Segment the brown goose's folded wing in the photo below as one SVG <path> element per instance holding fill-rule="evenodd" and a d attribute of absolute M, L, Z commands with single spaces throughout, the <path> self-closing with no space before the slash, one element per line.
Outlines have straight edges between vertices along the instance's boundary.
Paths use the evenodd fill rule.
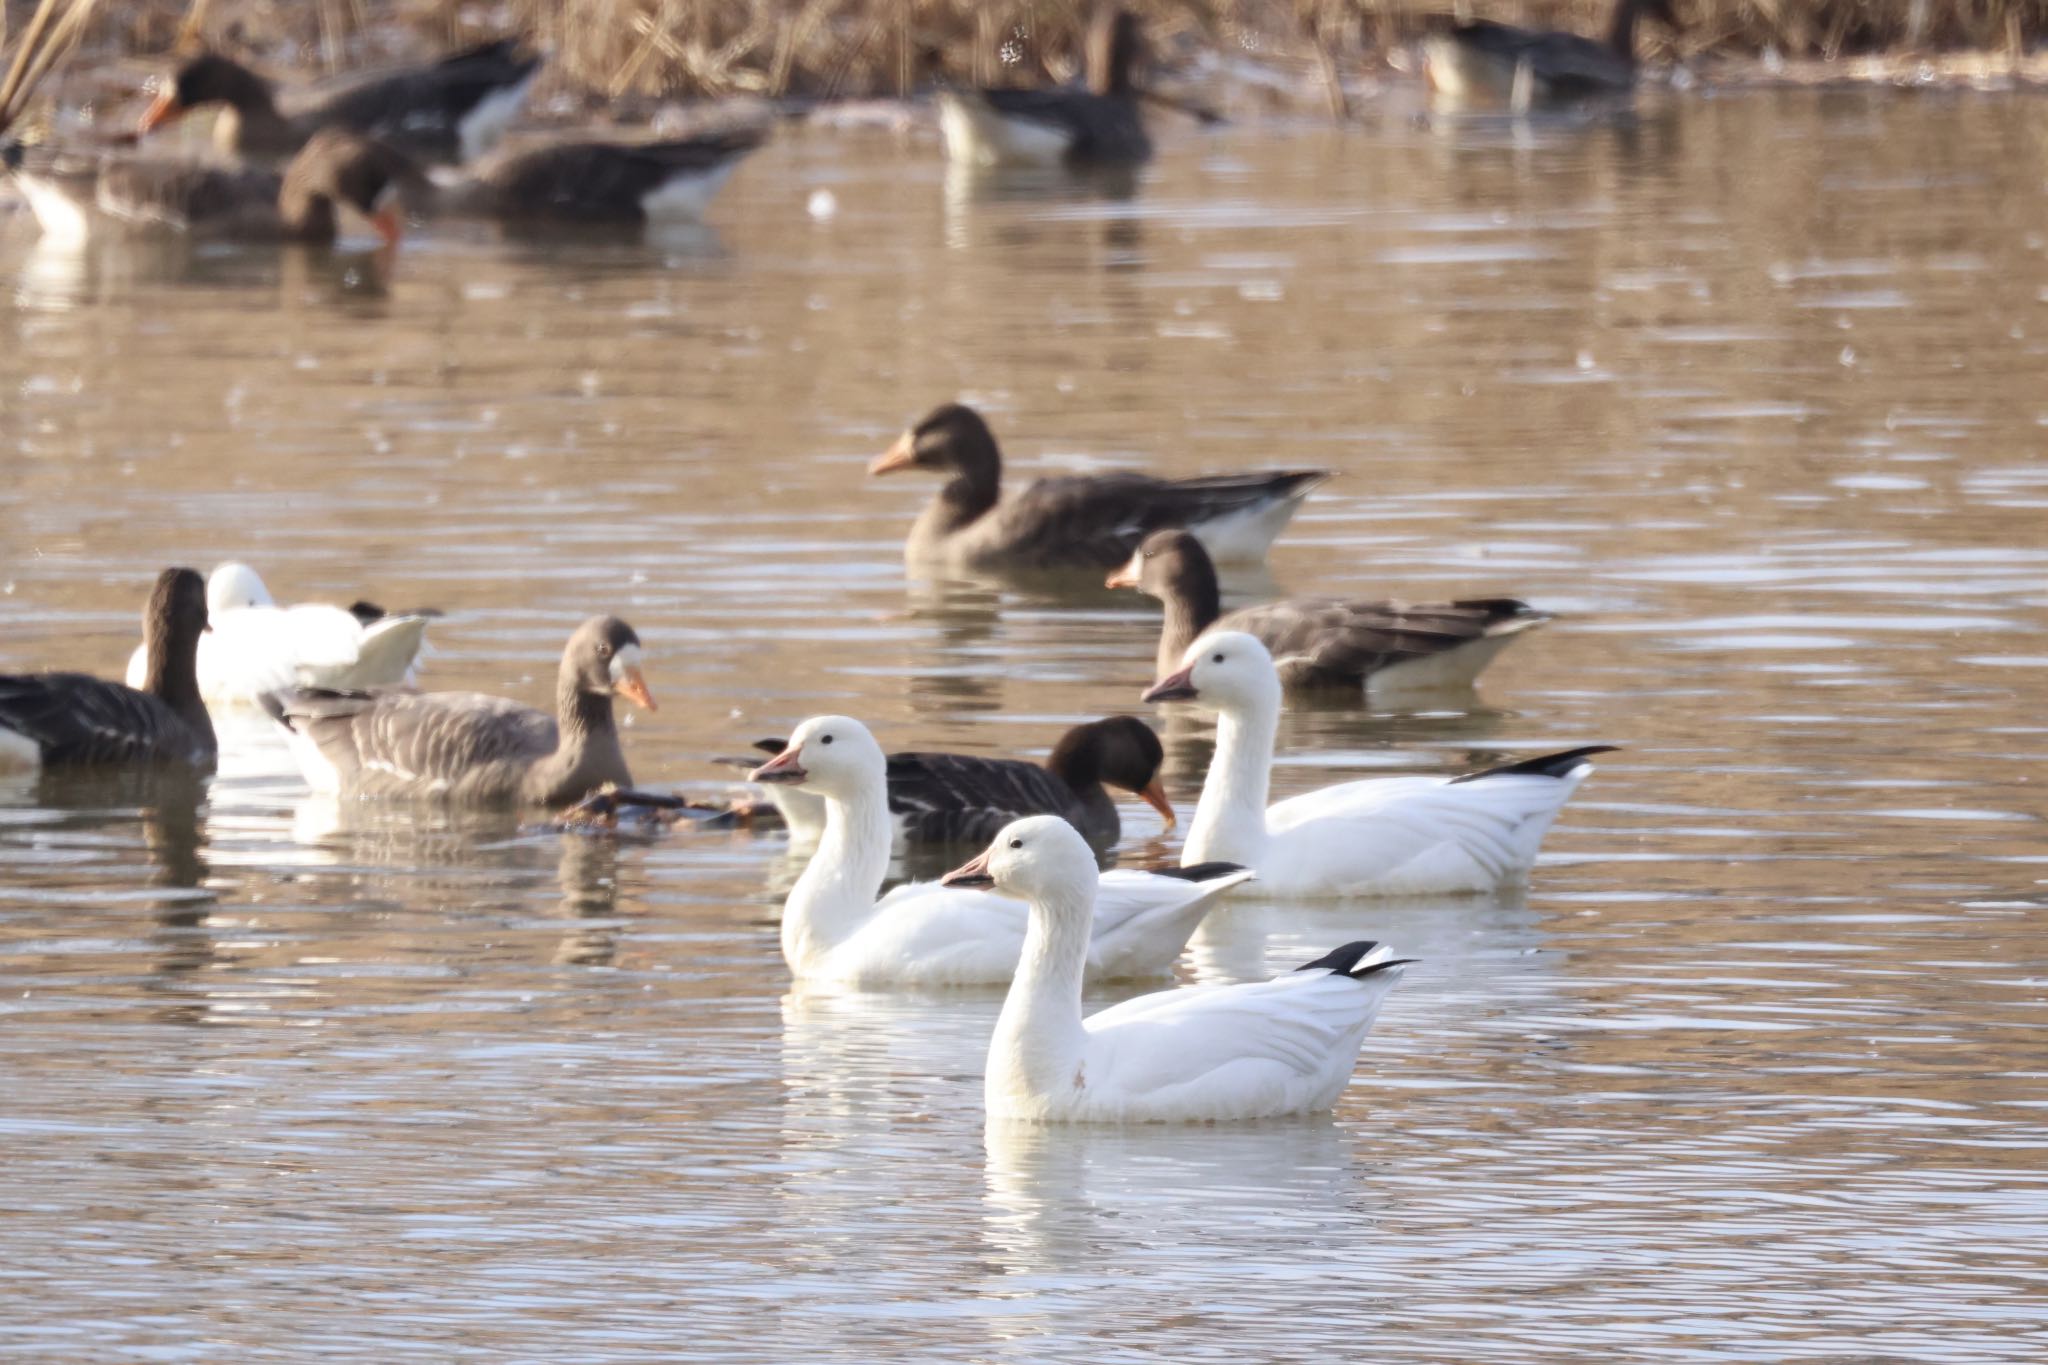
<path fill-rule="evenodd" d="M 553 752 L 557 742 L 556 722 L 546 714 L 504 699 L 475 693 L 346 692 L 301 688 L 266 695 L 263 705 L 332 769 L 331 781 L 309 754 L 300 759 L 315 787 L 360 795 L 413 796 L 478 800 L 513 800 L 521 780 L 534 763 Z"/>
<path fill-rule="evenodd" d="M 117 765 L 156 762 L 210 764 L 214 745 L 194 732 L 175 711 L 153 695 L 76 672 L 0 676 L 0 725 L 37 745 L 45 767 Z"/>
<path fill-rule="evenodd" d="M 1456 25 L 1449 34 L 1453 42 L 1496 60 L 1507 69 L 1526 63 L 1534 75 L 1548 83 L 1556 93 L 1625 88 L 1634 82 L 1635 66 L 1601 44 L 1581 36 L 1565 32 L 1531 30 L 1482 20 Z"/>
<path fill-rule="evenodd" d="M 1068 155 L 1077 159 L 1110 160 L 1144 158 L 1150 150 L 1137 100 L 1129 96 L 1105 95 L 1077 89 L 1022 89 L 988 88 L 975 93 L 992 109 L 1005 117 L 1043 124 L 1061 132 L 1070 139 Z"/>
<path fill-rule="evenodd" d="M 642 143 L 569 142 L 515 153 L 499 158 L 479 172 L 478 183 L 487 193 L 471 199 L 498 218 L 590 224 L 636 224 L 646 221 L 646 200 L 676 181 L 718 173 L 765 143 L 766 129 L 747 128 L 664 142 Z"/>
<path fill-rule="evenodd" d="M 890 811 L 903 818 L 906 837 L 913 842 L 987 844 L 1003 826 L 1026 815 L 1053 814 L 1071 817 L 1077 805 L 1069 788 L 1044 768 L 1028 762 L 939 753 L 904 752 L 890 755 L 887 764 Z"/>
<path fill-rule="evenodd" d="M 992 547 L 1021 563 L 1048 566 L 1087 564 L 1107 569 L 1124 564 L 1145 535 L 1160 528 L 1199 528 L 1202 524 L 1260 510 L 1302 496 L 1308 488 L 1328 477 L 1328 471 L 1294 470 L 1208 476 L 1173 481 L 1135 473 L 1059 477 L 1039 480 L 989 514 Z"/>
<path fill-rule="evenodd" d="M 1284 680 L 1294 685 L 1358 685 L 1374 672 L 1449 652 L 1499 634 L 1520 630 L 1549 619 L 1514 599 L 1478 599 L 1446 603 L 1411 604 L 1392 601 L 1343 601 L 1323 599 L 1287 599 L 1229 612 L 1216 623 L 1216 630 L 1241 630 L 1259 637 L 1272 653 Z"/>
<path fill-rule="evenodd" d="M 302 118 L 310 126 L 337 125 L 385 139 L 414 157 L 451 163 L 462 158 L 462 122 L 494 95 L 515 90 L 529 80 L 543 59 L 513 38 L 484 44 L 451 55 L 430 66 L 412 68 L 371 79 L 338 94 Z"/>
<path fill-rule="evenodd" d="M 206 235 L 261 237 L 275 236 L 279 230 L 277 205 L 282 179 L 278 173 L 269 170 L 213 165 L 171 159 L 122 157 L 108 160 L 100 169 L 95 190 L 95 206 L 100 212 L 133 224 Z"/>

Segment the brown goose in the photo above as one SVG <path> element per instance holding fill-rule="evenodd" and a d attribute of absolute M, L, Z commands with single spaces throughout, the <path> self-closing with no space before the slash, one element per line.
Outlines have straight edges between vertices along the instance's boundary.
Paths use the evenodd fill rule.
<path fill-rule="evenodd" d="M 339 229 L 338 208 L 346 206 L 368 219 L 388 249 L 402 236 L 398 179 L 389 153 L 371 141 L 345 131 L 329 130 L 316 134 L 283 170 L 224 166 L 186 160 L 74 153 L 13 146 L 7 161 L 46 238 L 75 245 L 105 233 L 172 233 L 199 239 L 270 243 L 332 243 Z"/>
<path fill-rule="evenodd" d="M 1077 89 L 941 88 L 938 94 L 940 124 L 950 159 L 978 166 L 1043 165 L 1142 161 L 1151 154 L 1133 75 L 1145 47 L 1137 18 L 1128 11 L 1118 8 L 1099 11 L 1091 25 L 1086 56 L 1087 84 Z"/>
<path fill-rule="evenodd" d="M 1170 480 L 1130 472 L 1040 479 L 1008 502 L 1000 502 L 1001 458 L 995 439 L 981 416 L 966 405 L 948 404 L 935 409 L 868 466 L 873 476 L 913 468 L 949 474 L 950 480 L 916 520 L 906 546 L 906 558 L 972 570 L 1042 571 L 1109 568 L 1125 562 L 1145 534 L 1166 526 L 1192 530 L 1219 561 L 1259 562 L 1312 488 L 1330 476 L 1327 470 L 1282 470 Z"/>
<path fill-rule="evenodd" d="M 264 706 L 287 730 L 306 780 L 319 792 L 358 797 L 423 798 L 463 804 L 554 804 L 578 801 L 605 786 L 630 787 L 630 778 L 614 722 L 613 697 L 621 696 L 650 711 L 656 706 L 640 673 L 638 637 L 628 625 L 614 617 L 592 617 L 570 637 L 558 671 L 556 717 L 501 698 L 475 693 L 343 692 L 300 688 L 265 695 Z"/>
<path fill-rule="evenodd" d="M 113 766 L 168 765 L 211 771 L 216 757 L 216 737 L 197 685 L 195 659 L 200 636 L 207 628 L 206 583 L 193 569 L 172 568 L 159 576 L 143 614 L 144 633 L 153 663 L 140 690 L 75 672 L 0 676 L 0 771 Z"/>
<path fill-rule="evenodd" d="M 651 224 L 696 221 L 739 162 L 766 142 L 767 129 L 755 127 L 723 130 L 659 142 L 570 141 L 500 155 L 481 165 L 471 177 L 446 188 L 426 188 L 422 177 L 409 177 L 408 207 L 424 215 L 484 219 L 515 228 L 569 227 L 630 228 Z"/>
<path fill-rule="evenodd" d="M 905 751 L 889 754 L 886 761 L 888 803 L 897 843 L 982 843 L 1009 821 L 1030 814 L 1057 814 L 1070 821 L 1094 846 L 1109 847 L 1121 837 L 1121 821 L 1106 786 L 1135 794 L 1160 813 L 1170 829 L 1177 817 L 1158 777 L 1164 756 L 1159 738 L 1142 720 L 1124 715 L 1075 726 L 1060 738 L 1043 764 L 947 753 Z M 796 840 L 814 839 L 824 830 L 824 799 L 800 788 L 773 784 L 767 790 Z M 752 747 L 775 756 L 788 746 L 784 739 L 763 739 Z M 755 759 L 720 760 L 752 769 Z"/>
<path fill-rule="evenodd" d="M 144 135 L 196 108 L 221 105 L 226 108 L 214 131 L 221 150 L 249 160 L 282 160 L 293 156 L 319 129 L 336 127 L 381 138 L 420 162 L 454 165 L 474 159 L 492 147 L 521 108 L 542 60 L 515 40 L 499 40 L 456 53 L 430 66 L 411 68 L 363 82 L 302 113 L 287 116 L 278 110 L 272 85 L 262 77 L 226 57 L 208 52 L 188 60 L 172 75 L 139 123 Z"/>
<path fill-rule="evenodd" d="M 1569 32 L 1525 29 L 1484 20 L 1459 23 L 1424 38 L 1424 73 L 1433 92 L 1447 101 L 1476 105 L 1499 105 L 1522 109 L 1629 91 L 1639 71 L 1633 43 L 1639 18 L 1656 19 L 1675 32 L 1681 28 L 1668 0 L 1617 0 L 1604 44 Z"/>
<path fill-rule="evenodd" d="M 1366 687 L 1373 692 L 1468 687 L 1496 654 L 1519 635 L 1552 619 L 1514 599 L 1477 599 L 1438 603 L 1292 598 L 1222 613 L 1216 571 L 1200 543 L 1184 532 L 1169 530 L 1151 534 L 1127 562 L 1105 581 L 1110 588 L 1133 588 L 1163 602 L 1165 611 L 1154 675 L 1163 677 L 1179 669 L 1190 644 L 1204 633 L 1238 631 L 1254 636 L 1272 652 L 1282 681 L 1291 687 Z"/>

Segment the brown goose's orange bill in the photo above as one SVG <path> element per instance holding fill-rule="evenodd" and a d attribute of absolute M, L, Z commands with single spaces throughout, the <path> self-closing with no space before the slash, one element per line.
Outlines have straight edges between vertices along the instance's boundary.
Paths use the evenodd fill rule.
<path fill-rule="evenodd" d="M 651 712 L 659 709 L 638 667 L 628 665 L 614 689 L 638 706 Z"/>
<path fill-rule="evenodd" d="M 1156 779 L 1138 793 L 1141 798 L 1161 815 L 1166 829 L 1170 831 L 1177 826 L 1177 814 L 1160 781 Z"/>
<path fill-rule="evenodd" d="M 872 460 L 867 469 L 871 476 L 885 474 L 915 465 L 915 442 L 913 433 L 906 430 L 886 452 Z"/>
<path fill-rule="evenodd" d="M 138 127 L 140 133 L 148 134 L 164 124 L 174 121 L 186 112 L 176 93 L 176 89 L 173 84 L 160 92 L 141 118 Z"/>

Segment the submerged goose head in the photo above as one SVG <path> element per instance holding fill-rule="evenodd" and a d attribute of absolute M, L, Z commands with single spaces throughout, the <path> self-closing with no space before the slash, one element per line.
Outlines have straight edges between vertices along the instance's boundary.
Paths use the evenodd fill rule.
<path fill-rule="evenodd" d="M 418 171 L 402 155 L 376 140 L 333 126 L 316 133 L 286 167 L 278 206 L 286 221 L 301 230 L 320 229 L 318 236 L 333 236 L 336 207 L 346 207 L 367 219 L 386 248 L 395 248 L 403 235 L 404 220 L 400 198 L 406 184 L 417 181 Z"/>
<path fill-rule="evenodd" d="M 831 715 L 809 718 L 794 731 L 781 754 L 749 774 L 754 782 L 798 784 L 808 787 L 823 796 L 846 800 L 886 787 L 887 760 L 878 742 L 862 723 L 845 716 Z"/>
<path fill-rule="evenodd" d="M 211 612 L 220 613 L 236 609 L 275 606 L 275 601 L 257 572 L 248 565 L 230 561 L 216 566 L 206 581 L 206 603 Z"/>
<path fill-rule="evenodd" d="M 1209 709 L 1229 713 L 1279 707 L 1281 684 L 1272 656 L 1258 638 L 1242 632 L 1223 632 L 1199 638 L 1187 650 L 1179 670 L 1157 681 L 1143 695 L 1144 702 L 1193 701 Z"/>
<path fill-rule="evenodd" d="M 1160 740 L 1150 727 L 1136 717 L 1118 716 L 1074 727 L 1059 739 L 1044 766 L 1077 790 L 1101 783 L 1137 795 L 1159 812 L 1169 830 L 1175 826 L 1177 817 L 1158 777 L 1165 756 Z"/>
<path fill-rule="evenodd" d="M 941 879 L 943 885 L 957 887 L 992 887 L 1024 898 L 1039 906 L 1079 905 L 1083 914 L 1090 912 L 1090 898 L 1077 894 L 1094 886 L 1099 874 L 1094 854 L 1083 837 L 1066 820 L 1050 814 L 1019 819 L 1002 828 L 986 852 Z"/>
<path fill-rule="evenodd" d="M 615 617 L 590 617 L 571 637 L 564 651 L 561 669 L 561 682 L 582 696 L 607 699 L 618 695 L 649 711 L 658 709 L 641 672 L 641 645 L 636 633 L 627 623 Z"/>
<path fill-rule="evenodd" d="M 196 108 L 212 104 L 225 104 L 243 113 L 274 113 L 274 102 L 269 84 L 263 78 L 232 60 L 215 53 L 202 53 L 183 64 L 167 81 L 140 121 L 138 132 L 146 134 Z"/>
<path fill-rule="evenodd" d="M 1000 468 L 1000 457 L 995 438 L 983 418 L 969 406 L 958 403 L 941 405 L 903 433 L 888 450 L 869 464 L 869 473 L 874 476 L 911 468 L 953 474 L 990 477 Z"/>

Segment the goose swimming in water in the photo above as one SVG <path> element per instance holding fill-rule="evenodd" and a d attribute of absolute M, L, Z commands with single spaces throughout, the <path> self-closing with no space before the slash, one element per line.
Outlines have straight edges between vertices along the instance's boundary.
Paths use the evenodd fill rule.
<path fill-rule="evenodd" d="M 896 844 L 933 843 L 985 844 L 1003 824 L 1027 814 L 1053 813 L 1069 820 L 1097 847 L 1109 847 L 1121 838 L 1121 820 L 1106 787 L 1133 793 L 1157 810 L 1171 829 L 1177 819 L 1158 777 L 1165 756 L 1157 735 L 1141 721 L 1127 715 L 1075 726 L 1060 738 L 1043 765 L 1017 760 L 934 752 L 897 752 L 887 756 L 888 799 Z M 823 799 L 797 786 L 777 782 L 767 789 L 795 842 L 814 842 L 822 833 L 826 813 Z M 758 740 L 753 748 L 775 756 L 788 747 L 785 739 Z M 759 760 L 733 759 L 720 761 L 753 768 Z"/>
<path fill-rule="evenodd" d="M 1435 97 L 1450 104 L 1512 108 L 1518 111 L 1628 92 L 1636 82 L 1639 66 L 1635 51 L 1635 34 L 1639 19 L 1654 18 L 1676 33 L 1681 27 L 1669 0 L 1617 0 L 1604 43 L 1563 31 L 1526 29 L 1484 20 L 1461 22 L 1427 36 L 1423 44 L 1425 76 Z"/>
<path fill-rule="evenodd" d="M 891 833 L 884 751 L 863 724 L 845 716 L 822 716 L 805 721 L 791 736 L 787 750 L 751 774 L 756 782 L 802 784 L 824 799 L 828 813 L 822 840 L 786 900 L 780 927 L 783 954 L 794 976 L 860 987 L 941 987 L 1009 981 L 1026 935 L 1027 907 L 1015 899 L 920 882 L 879 895 L 891 858 Z M 1167 971 L 1218 894 L 1248 878 L 1242 869 L 1220 864 L 1165 873 L 1118 871 L 1105 874 L 1082 950 L 1089 970 L 1099 977 L 1143 976 Z"/>
<path fill-rule="evenodd" d="M 640 641 L 630 626 L 615 617 L 592 617 L 571 634 L 558 671 L 555 716 L 505 699 L 478 693 L 368 692 L 294 688 L 264 695 L 261 703 L 286 730 L 303 773 L 316 792 L 352 797 L 428 799 L 468 805 L 561 804 L 579 801 L 607 785 L 630 789 L 631 782 L 612 711 L 615 696 L 652 711 L 656 706 L 640 671 Z"/>
<path fill-rule="evenodd" d="M 1147 537 L 1128 563 L 1107 577 L 1106 587 L 1133 588 L 1162 602 L 1165 609 L 1155 665 L 1158 677 L 1173 671 L 1196 638 L 1211 632 L 1241 631 L 1257 637 L 1272 654 L 1287 687 L 1364 688 L 1374 694 L 1471 687 L 1479 674 L 1512 640 L 1552 619 L 1515 599 L 1472 599 L 1436 603 L 1290 598 L 1222 612 L 1218 579 L 1211 560 L 1196 538 L 1182 530 L 1161 530 Z"/>
<path fill-rule="evenodd" d="M 160 574 L 144 610 L 143 628 L 152 663 L 139 689 L 77 673 L 58 672 L 0 676 L 0 771 L 122 766 L 170 765 L 210 771 L 216 760 L 217 740 L 196 680 L 195 655 L 208 623 L 205 581 L 193 570 L 173 567 Z"/>
<path fill-rule="evenodd" d="M 311 603 L 279 608 L 257 571 L 244 564 L 227 561 L 208 575 L 206 594 L 211 629 L 200 639 L 196 663 L 199 692 L 211 704 L 254 704 L 265 693 L 299 685 L 348 690 L 409 686 L 432 612 L 389 613 L 362 601 L 348 608 Z M 146 641 L 132 652 L 127 672 L 128 686 L 141 687 L 151 664 Z"/>
<path fill-rule="evenodd" d="M 1106 570 L 1125 563 L 1145 535 L 1164 526 L 1191 530 L 1218 561 L 1259 563 L 1311 489 L 1331 476 L 1328 470 L 1281 470 L 1169 480 L 1132 472 L 1040 478 L 1007 502 L 1000 499 L 1002 460 L 995 440 L 982 416 L 963 404 L 945 404 L 926 416 L 869 465 L 872 476 L 913 468 L 947 475 L 949 480 L 912 526 L 905 557 L 913 563 L 939 563 L 963 570 L 1010 571 Z"/>
<path fill-rule="evenodd" d="M 1005 827 L 985 853 L 941 880 L 952 887 L 988 887 L 1029 901 L 1029 927 L 1017 970 L 990 1044 L 984 1087 L 986 1114 L 996 1120 L 1127 1123 L 1250 1119 L 1328 1110 L 1345 1090 L 1365 1038 L 1407 962 L 1373 942 L 1354 942 L 1269 982 L 1173 989 L 1138 997 L 1083 1017 L 1081 995 L 1098 878 L 1090 848 L 1058 817 L 1036 816 Z"/>
<path fill-rule="evenodd" d="M 203 53 L 186 61 L 170 76 L 140 121 L 139 132 L 145 135 L 195 110 L 218 106 L 224 110 L 213 132 L 221 152 L 250 161 L 289 159 L 320 130 L 332 127 L 379 138 L 421 162 L 453 165 L 473 160 L 494 146 L 521 109 L 543 62 L 516 40 L 499 40 L 454 53 L 435 63 L 371 77 L 302 112 L 290 115 L 280 112 L 272 83 L 242 65 L 218 53 Z"/>
<path fill-rule="evenodd" d="M 1104 8 L 1092 20 L 1087 39 L 1085 87 L 1061 89 L 969 88 L 941 87 L 938 93 L 939 118 L 948 158 L 976 166 L 1080 165 L 1143 161 L 1151 152 L 1133 75 L 1145 49 L 1137 16 L 1122 8 Z"/>
<path fill-rule="evenodd" d="M 1216 747 L 1182 854 L 1187 862 L 1226 858 L 1256 871 L 1262 894 L 1280 898 L 1485 892 L 1527 876 L 1552 821 L 1593 767 L 1587 759 L 1614 746 L 1588 746 L 1449 779 L 1422 775 L 1347 782 L 1266 805 L 1282 693 L 1280 680 L 1264 644 L 1247 633 L 1209 635 L 1191 645 L 1180 669 L 1155 683 L 1144 695 L 1146 701 L 1192 701 L 1217 713 Z"/>

